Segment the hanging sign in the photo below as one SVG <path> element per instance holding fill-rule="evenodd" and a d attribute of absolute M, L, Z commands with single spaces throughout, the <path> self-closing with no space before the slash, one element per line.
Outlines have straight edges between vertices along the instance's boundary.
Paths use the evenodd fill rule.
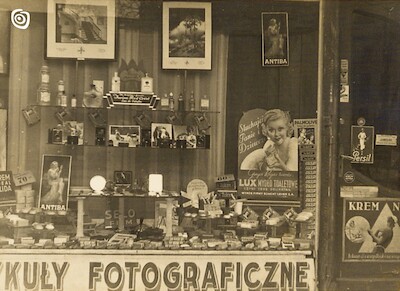
<path fill-rule="evenodd" d="M 157 103 L 157 96 L 152 93 L 132 92 L 110 92 L 106 94 L 106 99 L 107 97 L 111 99 L 110 103 L 116 105 L 136 105 L 147 106 L 152 109 L 156 107 Z"/>
<path fill-rule="evenodd" d="M 400 228 L 398 219 L 400 218 L 400 199 L 374 198 L 368 198 L 356 199 L 344 199 L 343 241 L 343 261 L 396 261 L 400 260 Z"/>
<path fill-rule="evenodd" d="M 277 109 L 266 111 L 262 109 L 254 109 L 244 113 L 239 123 L 238 136 L 238 178 L 239 182 L 238 187 L 238 191 L 242 197 L 257 199 L 297 200 L 298 196 L 298 148 L 297 139 L 291 136 L 291 132 L 289 124 L 288 115 L 281 110 Z M 280 127 L 284 127 L 285 133 L 276 137 L 268 136 L 266 123 L 274 119 L 274 122 L 270 124 L 271 128 Z M 287 162 L 292 159 L 292 166 Z M 267 119 L 272 116 L 273 118 Z"/>
<path fill-rule="evenodd" d="M 369 164 L 374 164 L 374 126 L 351 126 L 351 135 L 352 163 Z"/>

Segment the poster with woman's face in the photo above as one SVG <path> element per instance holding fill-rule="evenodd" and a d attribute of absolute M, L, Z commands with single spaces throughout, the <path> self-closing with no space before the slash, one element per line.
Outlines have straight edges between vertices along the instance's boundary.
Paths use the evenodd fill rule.
<path fill-rule="evenodd" d="M 286 111 L 278 109 L 265 110 L 263 109 L 254 109 L 244 113 L 239 122 L 238 129 L 238 191 L 242 197 L 254 199 L 265 199 L 294 200 L 298 199 L 298 140 L 292 136 L 293 132 L 290 116 Z"/>
<path fill-rule="evenodd" d="M 71 165 L 71 156 L 61 155 L 43 155 L 42 164 L 40 186 L 38 204 L 41 209 L 47 211 L 63 211 L 67 210 L 68 202 L 68 196 L 70 183 Z"/>

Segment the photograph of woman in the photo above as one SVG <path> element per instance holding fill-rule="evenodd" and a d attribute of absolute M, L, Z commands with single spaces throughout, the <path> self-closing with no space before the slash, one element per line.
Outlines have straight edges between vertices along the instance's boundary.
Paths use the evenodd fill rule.
<path fill-rule="evenodd" d="M 242 162 L 240 168 L 242 170 L 260 170 L 264 171 L 268 170 L 279 171 L 298 171 L 298 139 L 293 136 L 293 126 L 291 122 L 290 114 L 280 109 L 273 109 L 266 112 L 265 117 L 265 121 L 260 125 L 262 134 L 268 138 L 262 149 L 253 150 Z"/>

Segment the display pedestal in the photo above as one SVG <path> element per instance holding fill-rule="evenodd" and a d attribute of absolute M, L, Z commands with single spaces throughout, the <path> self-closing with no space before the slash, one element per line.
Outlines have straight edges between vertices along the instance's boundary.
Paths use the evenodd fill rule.
<path fill-rule="evenodd" d="M 77 238 L 84 237 L 84 199 L 85 201 L 86 197 L 77 197 L 77 221 L 76 236 Z"/>

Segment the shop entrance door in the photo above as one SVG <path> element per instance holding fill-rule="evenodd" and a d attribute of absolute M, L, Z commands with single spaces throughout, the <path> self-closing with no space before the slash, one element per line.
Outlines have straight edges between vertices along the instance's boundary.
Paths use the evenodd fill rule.
<path fill-rule="evenodd" d="M 390 12 L 400 10 L 400 3 L 387 4 L 383 2 L 373 7 L 369 4 L 361 3 L 352 11 L 351 22 L 347 28 L 351 31 L 351 47 L 349 57 L 342 61 L 340 114 L 341 112 L 340 139 L 340 194 L 337 218 L 340 222 L 341 244 L 341 254 L 338 283 L 348 290 L 398 290 L 399 284 L 397 273 L 400 269 L 400 227 L 398 223 L 400 219 L 400 151 L 398 138 L 400 131 L 400 24 Z M 345 73 L 348 66 L 348 75 Z"/>

